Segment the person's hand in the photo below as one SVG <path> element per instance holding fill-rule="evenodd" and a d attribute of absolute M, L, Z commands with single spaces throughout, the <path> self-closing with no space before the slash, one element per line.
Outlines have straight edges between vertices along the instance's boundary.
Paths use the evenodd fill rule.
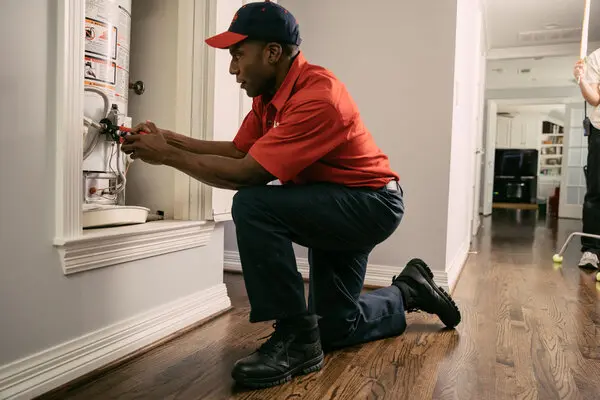
<path fill-rule="evenodd" d="M 164 134 L 168 131 L 157 127 L 154 123 L 150 121 L 145 121 L 147 122 L 140 123 L 134 127 L 132 129 L 130 133 L 132 135 L 148 133 Z"/>
<path fill-rule="evenodd" d="M 574 76 L 577 81 L 580 82 L 582 81 L 585 74 L 585 61 L 581 59 L 580 58 L 575 65 L 574 70 Z"/>
<path fill-rule="evenodd" d="M 149 121 L 136 126 L 131 134 L 124 137 L 124 142 L 121 147 L 122 151 L 130 155 L 132 159 L 140 159 L 145 162 L 150 164 L 159 165 L 163 163 L 170 148 L 164 134 L 165 130 L 160 129 L 153 123 Z"/>

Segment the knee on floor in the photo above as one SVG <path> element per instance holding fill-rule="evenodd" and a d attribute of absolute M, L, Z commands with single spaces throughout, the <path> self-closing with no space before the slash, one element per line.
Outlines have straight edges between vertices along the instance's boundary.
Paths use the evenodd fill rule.
<path fill-rule="evenodd" d="M 344 340 L 350 335 L 351 335 L 355 328 L 354 321 L 335 317 L 329 317 L 327 318 L 323 318 L 319 320 L 319 326 L 321 341 L 325 344 L 338 342 Z"/>

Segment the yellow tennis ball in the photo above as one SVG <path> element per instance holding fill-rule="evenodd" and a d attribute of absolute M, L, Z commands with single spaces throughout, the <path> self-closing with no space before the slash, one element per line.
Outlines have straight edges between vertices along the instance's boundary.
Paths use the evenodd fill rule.
<path fill-rule="evenodd" d="M 553 259 L 553 262 L 558 263 L 562 263 L 563 259 L 563 256 L 558 255 L 560 254 L 555 254 L 552 259 Z"/>
<path fill-rule="evenodd" d="M 596 275 L 596 279 L 599 283 L 600 281 L 600 273 L 599 271 Z"/>

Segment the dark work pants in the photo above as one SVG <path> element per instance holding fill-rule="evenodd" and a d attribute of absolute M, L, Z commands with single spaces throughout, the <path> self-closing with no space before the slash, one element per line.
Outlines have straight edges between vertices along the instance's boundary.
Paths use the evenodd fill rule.
<path fill-rule="evenodd" d="M 584 200 L 582 220 L 583 220 L 583 232 L 590 234 L 600 235 L 600 131 L 592 126 L 591 133 L 588 137 L 588 153 L 586 171 L 586 176 L 587 190 Z M 590 251 L 600 255 L 600 240 L 591 238 L 581 237 L 582 251 Z"/>
<path fill-rule="evenodd" d="M 310 277 L 308 311 L 318 316 L 321 338 L 324 348 L 337 348 L 401 334 L 407 328 L 402 297 L 398 288 L 393 285 L 361 295 L 369 254 L 374 247 L 393 233 L 403 217 L 404 207 L 401 189 L 395 191 L 385 188 L 377 190 L 347 188 L 339 185 L 320 183 L 307 185 L 266 186 L 245 188 L 238 191 L 234 198 L 232 210 L 245 283 L 251 307 L 250 322 L 275 320 L 307 314 L 303 280 L 297 269 L 292 241 L 309 249 Z"/>

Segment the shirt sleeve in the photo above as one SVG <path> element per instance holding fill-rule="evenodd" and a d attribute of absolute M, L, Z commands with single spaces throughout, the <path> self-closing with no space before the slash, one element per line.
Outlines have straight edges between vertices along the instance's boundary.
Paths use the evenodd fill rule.
<path fill-rule="evenodd" d="M 591 55 L 588 59 L 585 78 L 588 83 L 592 84 L 596 84 L 600 83 L 600 49 Z"/>
<path fill-rule="evenodd" d="M 260 111 L 254 100 L 252 109 L 245 117 L 233 141 L 234 144 L 238 150 L 244 153 L 248 153 L 253 144 L 262 136 L 262 121 Z"/>
<path fill-rule="evenodd" d="M 291 104 L 284 113 L 284 117 L 277 126 L 272 128 L 252 146 L 248 153 L 269 172 L 283 182 L 291 180 L 300 172 L 346 141 L 348 129 L 336 108 L 326 101 L 305 100 Z"/>

